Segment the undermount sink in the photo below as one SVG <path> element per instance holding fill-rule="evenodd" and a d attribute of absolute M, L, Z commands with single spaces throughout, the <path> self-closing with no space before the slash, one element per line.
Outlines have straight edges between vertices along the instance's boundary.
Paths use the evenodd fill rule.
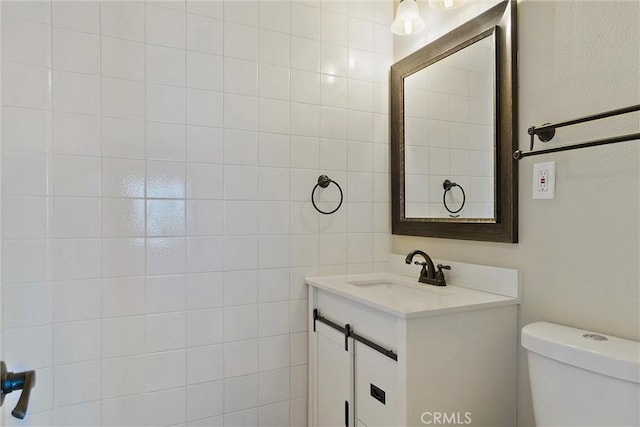
<path fill-rule="evenodd" d="M 428 288 L 419 288 L 418 285 L 413 286 L 408 284 L 396 281 L 382 279 L 380 280 L 346 281 L 347 284 L 381 294 L 383 294 L 388 297 L 415 298 L 426 297 L 425 293 L 429 293 Z"/>

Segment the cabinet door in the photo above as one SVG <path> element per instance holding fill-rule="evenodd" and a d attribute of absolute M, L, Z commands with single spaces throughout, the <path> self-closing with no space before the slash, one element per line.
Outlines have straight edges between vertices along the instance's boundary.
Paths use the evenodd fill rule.
<path fill-rule="evenodd" d="M 347 340 L 349 349 L 345 351 L 345 336 L 338 331 L 318 322 L 316 326 L 316 386 L 317 412 L 316 425 L 324 427 L 353 426 L 353 389 L 354 380 L 353 376 L 354 356 L 352 339 Z"/>
<path fill-rule="evenodd" d="M 400 404 L 398 390 L 398 379 L 399 375 L 397 362 L 361 343 L 355 342 L 355 390 L 356 412 L 359 422 L 369 427 L 380 426 L 395 426 L 399 425 Z"/>

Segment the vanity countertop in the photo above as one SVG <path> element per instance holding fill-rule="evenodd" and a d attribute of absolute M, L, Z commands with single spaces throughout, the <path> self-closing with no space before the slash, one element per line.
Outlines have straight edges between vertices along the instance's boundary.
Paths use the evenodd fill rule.
<path fill-rule="evenodd" d="M 497 306 L 517 304 L 519 299 L 511 297 L 458 286 L 451 286 L 441 287 L 422 284 L 408 277 L 392 273 L 372 273 L 364 274 L 317 277 L 306 278 L 306 284 L 319 288 L 402 318 L 411 318 Z"/>

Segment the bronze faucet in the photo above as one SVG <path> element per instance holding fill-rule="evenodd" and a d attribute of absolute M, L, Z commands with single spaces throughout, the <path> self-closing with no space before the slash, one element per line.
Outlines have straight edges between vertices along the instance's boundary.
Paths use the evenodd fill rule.
<path fill-rule="evenodd" d="M 415 255 L 419 255 L 424 258 L 425 262 L 414 261 L 414 264 L 423 266 L 422 267 L 419 278 L 419 282 L 436 286 L 446 286 L 446 280 L 442 269 L 451 270 L 451 266 L 439 264 L 437 266 L 437 271 L 430 257 L 424 252 L 420 250 L 413 250 L 407 255 L 405 260 L 406 264 L 411 264 Z"/>

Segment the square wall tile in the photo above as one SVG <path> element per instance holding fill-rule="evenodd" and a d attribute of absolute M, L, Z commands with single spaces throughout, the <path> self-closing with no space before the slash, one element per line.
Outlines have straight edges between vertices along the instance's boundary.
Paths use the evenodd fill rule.
<path fill-rule="evenodd" d="M 96 197 L 100 196 L 100 159 L 96 157 L 65 156 L 61 155 L 54 158 L 54 176 L 53 183 L 55 196 L 75 196 Z"/>
<path fill-rule="evenodd" d="M 290 383 L 289 368 L 260 373 L 259 378 L 259 404 L 264 405 L 275 402 L 283 402 L 289 398 L 289 389 Z M 288 419 L 288 402 L 286 402 L 286 412 L 285 412 L 277 418 L 284 418 Z M 277 412 L 275 413 L 269 410 L 269 417 L 276 416 Z M 260 407 L 261 411 L 266 411 L 266 407 Z M 261 412 L 262 416 L 267 416 L 266 412 Z"/>
<path fill-rule="evenodd" d="M 257 406 L 257 401 L 258 379 L 257 375 L 249 375 L 231 379 L 226 379 L 224 383 L 225 407 L 225 413 L 232 412 L 255 407 Z"/>
<path fill-rule="evenodd" d="M 90 33 L 98 33 L 100 29 L 99 27 L 100 21 L 100 3 L 86 2 L 62 1 L 60 2 L 51 2 L 52 8 L 52 25 L 55 27 L 63 28 Z"/>
<path fill-rule="evenodd" d="M 144 42 L 145 38 L 145 6 L 143 3 L 131 2 L 100 2 L 101 9 L 100 14 L 102 34 L 123 39 Z"/>
<path fill-rule="evenodd" d="M 224 316 L 222 307 L 217 309 L 192 310 L 187 313 L 187 345 L 190 347 L 215 344 L 223 342 L 223 332 Z"/>
<path fill-rule="evenodd" d="M 133 80 L 144 80 L 145 76 L 145 48 L 143 44 L 126 40 L 119 39 L 108 37 L 102 37 L 101 42 L 101 61 L 102 75 L 112 77 Z"/>
<path fill-rule="evenodd" d="M 228 94 L 224 96 L 224 127 L 227 128 L 252 131 L 257 130 L 258 122 L 258 99 L 254 97 Z"/>
<path fill-rule="evenodd" d="M 313 40 L 302 37 L 295 37 L 291 36 L 291 67 L 294 68 L 318 72 L 320 69 L 320 42 L 316 40 Z"/>
<path fill-rule="evenodd" d="M 187 125 L 186 145 L 187 143 L 186 152 L 187 160 L 191 162 L 218 163 L 222 163 L 223 159 L 223 134 L 222 129 Z"/>
<path fill-rule="evenodd" d="M 172 123 L 185 123 L 186 117 L 186 92 L 184 88 L 180 87 L 175 87 L 155 85 L 148 84 L 146 92 L 147 99 L 146 104 L 146 116 L 147 120 L 152 121 Z"/>
<path fill-rule="evenodd" d="M 3 105 L 30 108 L 47 109 L 51 109 L 51 89 L 49 83 L 51 76 L 51 71 L 47 68 L 7 62 L 3 65 L 2 82 L 3 90 L 2 99 Z"/>
<path fill-rule="evenodd" d="M 22 20 L 23 19 L 8 19 L 5 11 L 2 26 L 2 60 L 46 67 L 51 67 L 51 28 L 41 23 Z M 5 5 L 3 12 L 7 9 Z"/>
<path fill-rule="evenodd" d="M 46 197 L 14 196 L 5 196 L 3 205 L 2 225 L 5 239 L 29 239 L 46 238 L 49 227 L 48 208 L 48 201 Z"/>
<path fill-rule="evenodd" d="M 53 277 L 57 280 L 99 278 L 101 274 L 101 253 L 102 251 L 100 239 L 56 239 L 53 244 Z"/>
<path fill-rule="evenodd" d="M 5 307 L 3 315 L 3 320 L 5 327 L 12 328 L 16 328 L 48 324 L 53 323 L 53 294 L 50 283 L 34 283 L 30 284 L 20 284 L 4 285 L 4 292 Z"/>
<path fill-rule="evenodd" d="M 254 304 L 257 302 L 257 287 L 258 279 L 256 270 L 249 270 L 245 271 L 229 271 L 224 273 L 224 305 L 227 306 Z"/>
<path fill-rule="evenodd" d="M 186 203 L 186 235 L 193 236 L 223 235 L 224 231 L 224 202 L 219 200 L 188 200 Z"/>
<path fill-rule="evenodd" d="M 96 116 L 83 115 L 77 114 L 53 113 L 53 148 L 56 153 L 61 154 L 81 155 L 96 156 L 100 155 L 101 137 L 100 130 L 100 118 Z"/>
<path fill-rule="evenodd" d="M 225 271 L 238 270 L 256 269 L 258 264 L 257 258 L 258 248 L 258 241 L 257 236 L 226 236 L 224 239 L 224 267 Z"/>
<path fill-rule="evenodd" d="M 146 213 L 146 220 L 147 236 L 176 236 L 185 235 L 185 202 L 182 200 L 147 200 Z"/>
<path fill-rule="evenodd" d="M 147 122 L 146 131 L 146 136 L 147 142 L 146 146 L 147 154 L 147 159 L 160 160 L 184 161 L 186 156 L 186 130 L 184 125 L 164 123 Z"/>
<path fill-rule="evenodd" d="M 101 181 L 103 197 L 145 197 L 145 162 L 142 160 L 136 160 L 109 158 L 102 158 L 102 174 Z"/>
<path fill-rule="evenodd" d="M 291 34 L 297 36 L 316 40 L 320 39 L 321 32 L 320 23 L 320 10 L 317 8 L 307 4 L 299 2 L 291 2 Z"/>
<path fill-rule="evenodd" d="M 62 405 L 70 404 L 99 399 L 101 395 L 101 380 L 100 361 L 90 361 L 92 362 L 77 363 L 59 366 L 55 367 L 55 375 L 54 379 L 56 402 Z"/>
<path fill-rule="evenodd" d="M 90 74 L 98 74 L 99 69 L 100 49 L 100 39 L 97 35 L 80 32 L 54 28 L 53 31 L 53 68 L 58 69 Z"/>
<path fill-rule="evenodd" d="M 223 381 L 217 381 L 192 385 L 187 388 L 187 419 L 192 420 L 201 419 L 223 414 Z"/>
<path fill-rule="evenodd" d="M 229 307 L 225 307 L 224 312 L 224 338 L 225 342 L 229 341 L 244 340 L 254 338 L 256 338 L 258 334 L 258 306 L 254 304 L 252 305 L 246 305 Z"/>
<path fill-rule="evenodd" d="M 102 268 L 104 277 L 121 277 L 140 276 L 145 274 L 145 244 L 144 239 L 140 238 L 134 239 L 118 238 L 112 239 L 103 239 Z"/>
<path fill-rule="evenodd" d="M 258 74 L 258 62 L 225 57 L 224 62 L 224 92 L 252 96 L 257 96 Z"/>
<path fill-rule="evenodd" d="M 126 316 L 141 315 L 146 314 L 146 304 L 145 277 L 131 277 L 129 278 L 117 278 L 103 279 L 102 284 L 102 313 L 105 318 Z"/>
<path fill-rule="evenodd" d="M 103 117 L 108 117 L 140 120 L 144 120 L 146 116 L 145 103 L 145 86 L 143 82 L 139 82 L 102 77 L 102 113 Z"/>
<path fill-rule="evenodd" d="M 2 114 L 4 119 L 2 132 L 3 146 L 5 153 L 12 150 L 21 151 L 46 152 L 51 151 L 52 139 L 52 113 L 49 111 L 9 107 L 3 107 Z"/>
<path fill-rule="evenodd" d="M 187 49 L 216 55 L 222 55 L 224 51 L 223 37 L 226 27 L 220 19 L 211 19 L 207 17 L 187 14 Z"/>
<path fill-rule="evenodd" d="M 258 28 L 227 22 L 224 26 L 224 56 L 227 57 L 256 61 L 258 58 Z"/>
<path fill-rule="evenodd" d="M 187 51 L 187 58 L 186 75 L 187 87 L 201 89 L 219 91 L 223 91 L 223 67 L 225 62 L 221 56 L 216 56 L 204 53 Z"/>
<path fill-rule="evenodd" d="M 223 379 L 223 344 L 190 348 L 187 351 L 187 383 L 192 384 Z"/>
<path fill-rule="evenodd" d="M 147 337 L 146 344 L 147 353 L 160 352 L 182 349 L 186 346 L 186 315 L 183 311 L 177 313 L 173 313 L 150 315 L 146 315 L 146 333 Z"/>
<path fill-rule="evenodd" d="M 100 114 L 100 104 L 101 100 L 100 85 L 100 81 L 98 76 L 58 70 L 54 70 L 52 83 L 53 93 L 53 110 L 62 112 L 97 115 Z"/>
<path fill-rule="evenodd" d="M 91 320 L 93 321 L 69 322 L 56 324 L 54 331 L 56 336 L 54 352 L 54 359 L 56 364 L 62 364 L 87 361 L 100 359 L 101 355 L 101 320 Z"/>
<path fill-rule="evenodd" d="M 264 30 L 263 29 L 259 31 L 259 61 L 262 63 L 270 64 L 288 67 L 290 63 L 290 36 L 286 33 Z"/>
<path fill-rule="evenodd" d="M 224 344 L 224 357 L 225 361 L 224 372 L 225 378 L 235 377 L 252 374 L 258 372 L 258 342 L 256 338 L 251 340 L 243 341 L 229 342 Z"/>
<path fill-rule="evenodd" d="M 125 158 L 144 159 L 145 155 L 145 123 L 140 121 L 114 118 L 102 117 L 102 155 L 106 157 L 118 157 Z"/>
<path fill-rule="evenodd" d="M 146 392 L 145 383 L 145 356 L 134 356 L 132 357 L 116 358 L 104 360 L 102 368 L 102 390 L 103 398 L 109 398 L 142 393 Z"/>
<path fill-rule="evenodd" d="M 146 196 L 156 198 L 183 198 L 185 195 L 186 175 L 185 164 L 182 162 L 156 161 L 147 161 L 146 166 Z"/>
<path fill-rule="evenodd" d="M 186 243 L 184 237 L 160 237 L 156 238 L 148 238 L 146 248 L 147 255 L 146 262 L 146 272 L 151 275 L 174 274 L 184 273 L 186 270 Z"/>
<path fill-rule="evenodd" d="M 145 18 L 146 42 L 151 44 L 184 49 L 186 41 L 185 32 L 186 25 L 185 14 L 178 11 L 169 10 L 161 7 L 157 7 L 150 4 L 145 5 L 146 14 Z"/>
<path fill-rule="evenodd" d="M 251 26 L 258 26 L 258 1 L 250 0 L 239 2 L 231 0 L 224 0 L 224 17 L 226 21 L 235 22 Z"/>
<path fill-rule="evenodd" d="M 187 274 L 187 306 L 189 310 L 196 309 L 219 307 L 223 306 L 223 277 L 222 273 L 207 273 L 203 274 Z"/>
<path fill-rule="evenodd" d="M 223 199 L 223 177 L 224 169 L 222 165 L 214 164 L 192 163 L 187 163 L 187 197 L 191 199 Z"/>
<path fill-rule="evenodd" d="M 48 181 L 49 160 L 46 154 L 40 153 L 7 152 L 3 154 L 3 168 L 2 172 L 3 182 L 3 189 L 7 194 L 14 195 L 45 196 L 49 194 Z"/>
<path fill-rule="evenodd" d="M 186 383 L 186 350 L 170 351 L 146 355 L 146 387 L 147 391 L 163 390 L 173 388 L 184 386 Z M 155 412 L 154 410 L 149 410 L 147 414 Z"/>
<path fill-rule="evenodd" d="M 223 96 L 221 92 L 208 91 L 197 89 L 187 89 L 187 123 L 191 125 L 217 127 L 223 126 Z"/>
<path fill-rule="evenodd" d="M 223 266 L 223 239 L 220 237 L 188 237 L 186 251 L 187 263 L 186 268 L 188 273 L 197 273 L 221 271 Z"/>
<path fill-rule="evenodd" d="M 101 207 L 100 199 L 96 198 L 73 198 L 59 197 L 54 200 L 53 217 L 54 222 L 53 233 L 54 237 L 62 238 L 101 237 Z"/>
<path fill-rule="evenodd" d="M 180 86 L 185 86 L 186 67 L 185 50 L 160 46 L 146 45 L 146 81 L 150 83 Z"/>
<path fill-rule="evenodd" d="M 147 394 L 145 396 L 145 401 L 144 412 L 146 416 L 146 425 L 159 425 L 163 424 L 174 425 L 180 424 L 186 422 L 186 387 L 169 389 Z M 162 375 L 158 370 L 157 375 Z M 157 373 L 149 373 L 150 376 Z"/>
<path fill-rule="evenodd" d="M 258 2 L 259 12 L 259 26 L 262 28 L 283 33 L 290 33 L 290 2 Z"/>

